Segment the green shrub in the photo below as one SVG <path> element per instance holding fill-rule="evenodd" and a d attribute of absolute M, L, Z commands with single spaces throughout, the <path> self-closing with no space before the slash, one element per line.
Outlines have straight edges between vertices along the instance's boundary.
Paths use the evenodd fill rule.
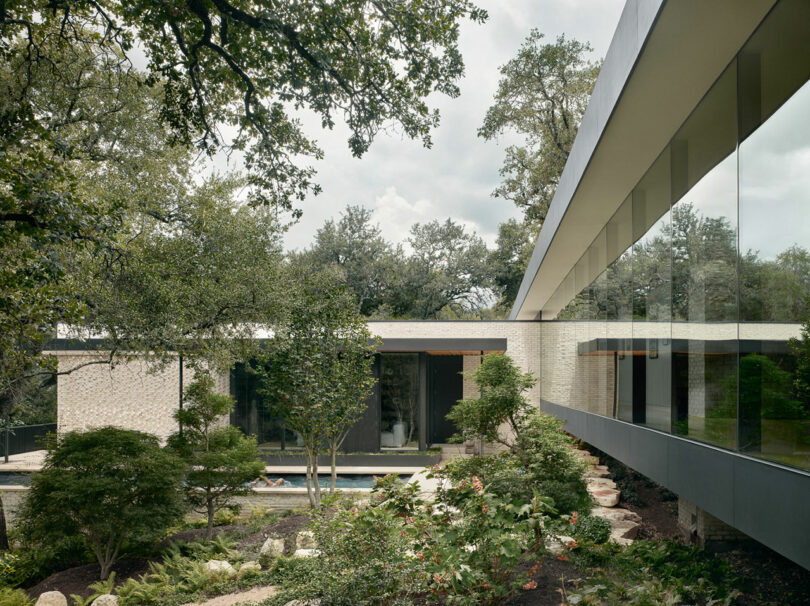
<path fill-rule="evenodd" d="M 184 511 L 179 489 L 183 468 L 182 461 L 160 448 L 157 437 L 145 433 L 112 427 L 105 427 L 85 432 L 71 432 L 62 437 L 57 447 L 48 453 L 41 471 L 33 475 L 30 488 L 20 514 L 23 532 L 30 541 L 44 545 L 57 543 L 66 538 L 81 536 L 101 566 L 101 579 L 106 579 L 113 565 L 120 556 L 127 540 L 149 541 L 160 536 Z"/>
<path fill-rule="evenodd" d="M 39 545 L 33 548 L 7 551 L 0 554 L 0 586 L 17 587 L 28 587 L 46 578 L 55 572 L 91 561 L 82 537 L 72 537 L 50 544 Z"/>
<path fill-rule="evenodd" d="M 575 538 L 581 541 L 589 541 L 593 543 L 600 544 L 607 542 L 610 537 L 611 529 L 610 523 L 605 519 L 593 516 L 579 517 L 577 524 L 573 525 L 572 533 Z"/>
<path fill-rule="evenodd" d="M 577 511 L 584 514 L 590 510 L 591 500 L 584 478 L 584 465 L 573 453 L 570 447 L 571 439 L 561 431 L 561 422 L 552 417 L 538 413 L 528 414 L 522 427 L 525 454 L 523 459 L 511 451 L 493 455 L 454 459 L 443 468 L 433 473 L 457 483 L 474 475 L 480 478 L 489 491 L 509 501 L 517 500 L 528 503 L 537 495 L 551 498 L 558 514 L 567 514 Z"/>

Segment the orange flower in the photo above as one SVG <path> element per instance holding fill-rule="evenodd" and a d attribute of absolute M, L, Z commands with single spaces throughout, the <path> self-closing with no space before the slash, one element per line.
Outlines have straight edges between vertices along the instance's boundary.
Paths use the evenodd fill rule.
<path fill-rule="evenodd" d="M 439 584 L 441 583 L 442 579 L 438 572 L 433 574 L 433 579 L 434 583 Z"/>
<path fill-rule="evenodd" d="M 578 512 L 574 511 L 571 516 L 569 520 L 570 524 L 574 525 L 578 523 Z"/>
<path fill-rule="evenodd" d="M 558 560 L 563 561 L 568 561 L 569 559 L 569 557 L 565 554 L 560 553 L 557 557 Z"/>
<path fill-rule="evenodd" d="M 522 589 L 527 591 L 530 590 L 536 589 L 538 585 L 536 581 L 532 580 L 528 582 L 524 584 L 523 583 Z"/>
<path fill-rule="evenodd" d="M 485 514 L 489 513 L 490 509 L 488 505 L 489 504 L 484 503 L 482 506 L 482 512 Z"/>
<path fill-rule="evenodd" d="M 541 568 L 541 565 L 538 561 L 528 572 L 529 575 L 532 576 L 538 572 Z"/>
<path fill-rule="evenodd" d="M 474 475 L 472 478 L 472 485 L 476 493 L 479 493 L 483 491 L 483 485 L 479 478 L 478 477 Z"/>
<path fill-rule="evenodd" d="M 405 522 L 408 524 L 413 524 L 414 522 L 414 518 L 411 516 L 406 516 L 405 518 Z"/>
<path fill-rule="evenodd" d="M 566 544 L 566 548 L 573 550 L 574 549 L 578 548 L 578 543 L 575 541 L 571 541 Z"/>

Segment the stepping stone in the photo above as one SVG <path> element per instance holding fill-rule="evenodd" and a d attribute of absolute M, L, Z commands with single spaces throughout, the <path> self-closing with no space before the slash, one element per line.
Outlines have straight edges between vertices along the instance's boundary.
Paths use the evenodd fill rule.
<path fill-rule="evenodd" d="M 619 503 L 620 495 L 620 491 L 614 489 L 604 488 L 594 488 L 588 487 L 589 492 L 596 502 L 599 505 L 603 507 L 613 507 Z"/>
<path fill-rule="evenodd" d="M 606 477 L 611 474 L 606 466 L 598 465 L 592 465 L 585 473 L 586 477 Z"/>
<path fill-rule="evenodd" d="M 594 507 L 591 511 L 591 516 L 598 517 L 611 521 L 621 521 L 625 520 L 640 523 L 642 518 L 636 513 L 623 508 L 613 507 L 615 508 L 599 507 Z"/>
<path fill-rule="evenodd" d="M 219 596 L 213 598 L 206 601 L 186 605 L 188 606 L 234 606 L 240 604 L 261 602 L 277 594 L 279 590 L 274 586 L 266 586 L 262 587 L 255 587 L 247 591 Z"/>
<path fill-rule="evenodd" d="M 607 478 L 603 478 L 586 478 L 586 482 L 589 486 L 593 486 L 597 487 L 606 488 L 616 489 L 617 487 L 616 483 L 612 480 Z"/>
<path fill-rule="evenodd" d="M 635 522 L 627 520 L 621 521 L 611 521 L 611 538 L 631 539 L 635 539 L 638 535 L 641 525 Z"/>

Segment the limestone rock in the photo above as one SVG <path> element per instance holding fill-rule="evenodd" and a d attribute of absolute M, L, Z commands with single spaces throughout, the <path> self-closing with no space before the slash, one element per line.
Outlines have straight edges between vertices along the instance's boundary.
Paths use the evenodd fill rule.
<path fill-rule="evenodd" d="M 621 508 L 594 507 L 591 511 L 592 516 L 604 518 L 609 521 L 621 521 L 625 520 L 640 523 L 642 518 L 637 513 Z"/>
<path fill-rule="evenodd" d="M 229 562 L 221 560 L 211 560 L 205 563 L 204 567 L 207 572 L 218 575 L 224 575 L 231 576 L 236 574 L 235 570 Z"/>
<path fill-rule="evenodd" d="M 546 545 L 546 547 L 551 554 L 557 555 L 563 552 L 565 548 L 565 546 L 572 542 L 576 542 L 574 538 L 566 535 L 561 535 L 554 537 L 550 537 Z"/>
<path fill-rule="evenodd" d="M 611 540 L 620 539 L 635 539 L 638 535 L 640 529 L 640 525 L 639 523 L 627 520 L 618 520 L 614 521 L 611 521 Z"/>
<path fill-rule="evenodd" d="M 93 606 L 119 606 L 119 602 L 118 597 L 111 594 L 103 594 L 95 599 L 92 603 Z"/>
<path fill-rule="evenodd" d="M 296 539 L 296 550 L 307 549 L 316 549 L 317 545 L 315 541 L 313 533 L 310 531 L 302 531 L 297 534 Z"/>
<path fill-rule="evenodd" d="M 60 591 L 49 591 L 40 595 L 34 606 L 67 606 L 67 599 Z"/>
<path fill-rule="evenodd" d="M 612 480 L 607 478 L 599 477 L 594 477 L 592 478 L 586 478 L 586 483 L 590 486 L 607 488 L 616 489 L 617 487 L 616 483 Z"/>
<path fill-rule="evenodd" d="M 591 489 L 589 486 L 589 492 L 598 505 L 605 507 L 613 507 L 619 503 L 620 493 L 618 490 L 606 488 L 599 488 Z"/>
<path fill-rule="evenodd" d="M 292 554 L 296 557 L 303 557 L 301 558 L 314 557 L 320 555 L 320 551 L 316 549 L 298 549 Z"/>
<path fill-rule="evenodd" d="M 603 478 L 607 477 L 610 473 L 606 466 L 598 465 L 592 465 L 586 470 L 585 475 L 592 478 L 596 477 Z"/>
<path fill-rule="evenodd" d="M 284 539 L 270 536 L 264 543 L 261 548 L 260 552 L 262 555 L 266 555 L 270 557 L 280 557 L 283 553 L 285 545 L 284 543 Z"/>

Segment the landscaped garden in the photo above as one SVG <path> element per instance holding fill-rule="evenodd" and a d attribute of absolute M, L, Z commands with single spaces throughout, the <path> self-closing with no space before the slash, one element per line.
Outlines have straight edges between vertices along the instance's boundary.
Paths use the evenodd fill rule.
<path fill-rule="evenodd" d="M 25 606 L 50 591 L 60 591 L 78 605 L 96 603 L 130 605 L 202 603 L 216 596 L 228 596 L 226 603 L 257 602 L 268 606 L 305 603 L 326 605 L 419 604 L 798 604 L 810 594 L 810 585 L 795 566 L 767 567 L 769 588 L 760 573 L 747 578 L 757 557 L 745 552 L 715 557 L 676 539 L 672 495 L 611 460 L 610 474 L 623 491 L 624 503 L 642 522 L 633 526 L 634 540 L 621 538 L 605 507 L 594 507 L 587 471 L 594 461 L 563 432 L 559 421 L 532 410 L 523 394 L 534 378 L 520 372 L 506 355 L 489 354 L 473 375 L 481 396 L 461 401 L 453 413 L 461 441 L 474 434 L 501 444 L 499 453 L 456 459 L 430 469 L 425 478 L 435 488 L 424 491 L 417 481 L 404 482 L 395 474 L 378 478 L 367 500 L 335 493 L 304 511 L 236 510 L 231 499 L 249 489 L 248 480 L 261 472 L 254 441 L 233 434 L 232 428 L 211 428 L 214 416 L 228 410 L 229 398 L 212 394 L 205 379 L 188 387 L 190 405 L 183 413 L 185 429 L 162 448 L 147 434 L 111 428 L 68 434 L 48 455 L 43 471 L 34 474 L 19 526 L 10 535 L 15 546 L 0 557 L 0 604 Z M 197 508 L 204 516 L 188 516 L 189 508 Z"/>

